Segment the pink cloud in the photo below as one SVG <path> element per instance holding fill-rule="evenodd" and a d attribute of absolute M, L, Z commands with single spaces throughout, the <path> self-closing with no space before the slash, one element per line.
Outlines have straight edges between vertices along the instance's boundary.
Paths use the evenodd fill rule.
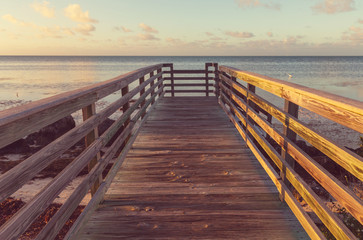
<path fill-rule="evenodd" d="M 263 3 L 266 1 L 262 0 L 262 2 L 259 0 L 235 0 L 239 6 L 239 7 L 244 8 L 249 8 L 262 7 L 270 9 L 279 10 L 280 10 L 281 7 L 280 4 L 274 3 Z"/>
<path fill-rule="evenodd" d="M 141 28 L 146 32 L 153 33 L 158 33 L 158 30 L 155 29 L 143 23 L 140 23 L 139 26 Z"/>
<path fill-rule="evenodd" d="M 99 21 L 91 18 L 90 19 L 89 12 L 87 11 L 82 11 L 82 10 L 79 4 L 71 4 L 64 10 L 65 16 L 76 22 L 87 23 L 96 23 Z"/>
<path fill-rule="evenodd" d="M 333 14 L 342 12 L 346 12 L 354 10 L 353 3 L 354 5 L 354 0 L 324 0 L 323 2 L 319 3 L 312 7 L 312 10 L 319 13 Z"/>
<path fill-rule="evenodd" d="M 146 33 L 148 34 L 139 34 L 138 37 L 139 40 L 153 41 L 157 41 L 161 39 L 155 37 L 154 35 L 150 34 Z"/>
<path fill-rule="evenodd" d="M 132 30 L 127 28 L 123 26 L 121 26 L 121 29 L 125 32 L 132 32 Z"/>
<path fill-rule="evenodd" d="M 55 9 L 48 6 L 49 4 L 49 2 L 45 1 L 42 2 L 44 3 L 40 3 L 36 2 L 30 5 L 36 11 L 43 15 L 44 17 L 49 18 L 54 18 L 55 16 Z"/>
<path fill-rule="evenodd" d="M 89 36 L 92 31 L 95 31 L 96 28 L 91 24 L 85 23 L 83 24 L 78 24 L 77 27 L 74 28 L 74 32 L 75 31 L 79 33 L 84 35 Z"/>
<path fill-rule="evenodd" d="M 254 34 L 250 32 L 236 32 L 228 31 L 224 33 L 226 34 L 226 35 L 237 38 L 250 38 L 254 37 Z"/>
<path fill-rule="evenodd" d="M 363 43 L 363 28 L 359 27 L 352 26 L 347 30 L 349 31 L 344 32 L 342 36 L 342 39 L 347 41 L 351 41 L 352 43 L 359 44 Z"/>

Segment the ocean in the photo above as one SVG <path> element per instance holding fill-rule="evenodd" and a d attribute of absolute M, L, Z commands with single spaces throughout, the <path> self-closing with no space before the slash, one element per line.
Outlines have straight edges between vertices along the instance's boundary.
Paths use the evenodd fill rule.
<path fill-rule="evenodd" d="M 253 57 L 243 56 L 239 57 L 209 56 L 197 56 L 193 57 L 185 56 L 65 56 L 0 56 L 0 111 L 15 106 L 51 96 L 67 91 L 72 90 L 91 84 L 107 80 L 136 69 L 158 63 L 174 63 L 174 69 L 204 69 L 204 62 L 213 62 L 247 71 L 254 72 L 271 77 L 292 82 L 357 100 L 363 101 L 363 56 L 351 57 L 321 57 L 283 56 Z M 306 120 L 308 125 L 312 127 L 316 126 L 319 131 L 326 135 L 330 135 L 337 141 L 348 146 L 359 146 L 359 138 L 360 134 L 340 126 L 331 129 L 334 124 L 302 109 L 300 116 Z"/>
<path fill-rule="evenodd" d="M 363 101 L 363 57 L 244 57 L 185 57 L 175 56 L 171 57 L 147 56 L 0 56 L 0 110 L 4 109 L 4 104 L 8 101 L 32 101 L 54 95 L 94 83 L 104 81 L 135 69 L 154 64 L 173 62 L 175 69 L 204 69 L 204 62 L 217 62 L 221 65 L 231 66 L 243 70 L 258 73 L 282 80 L 286 80 L 309 87 L 330 92 L 338 95 Z M 288 74 L 293 75 L 290 80 Z"/>

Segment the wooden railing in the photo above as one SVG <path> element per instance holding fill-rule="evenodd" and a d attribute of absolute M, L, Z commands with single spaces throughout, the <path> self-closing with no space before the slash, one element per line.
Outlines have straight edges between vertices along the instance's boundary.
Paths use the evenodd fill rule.
<path fill-rule="evenodd" d="M 321 232 L 293 195 L 290 185 L 301 196 L 322 222 L 337 239 L 356 239 L 355 235 L 351 232 L 339 217 L 328 208 L 324 202 L 296 172 L 294 168 L 295 161 L 327 191 L 358 221 L 363 225 L 363 202 L 355 193 L 320 165 L 296 145 L 296 135 L 301 137 L 358 179 L 363 181 L 363 159 L 355 153 L 314 131 L 298 119 L 298 107 L 302 107 L 359 132 L 363 134 L 363 103 L 324 92 L 283 81 L 274 79 L 253 73 L 245 72 L 231 67 L 221 66 L 219 72 L 220 104 L 232 121 L 249 147 L 279 190 L 281 197 L 289 206 L 299 220 L 306 231 L 312 239 L 326 239 Z M 282 98 L 285 102 L 284 109 L 279 108 L 256 94 L 256 87 Z M 271 122 L 273 118 L 284 125 L 283 132 L 277 130 Z M 281 147 L 282 151 L 278 152 L 271 144 L 270 138 Z"/>
<path fill-rule="evenodd" d="M 182 95 L 184 96 L 189 95 L 200 96 L 201 94 L 207 96 L 214 95 L 216 91 L 215 77 L 218 69 L 218 63 L 205 63 L 205 69 L 201 70 L 192 70 L 188 69 L 182 70 L 175 70 L 173 64 L 171 63 L 169 64 L 164 64 L 164 66 L 169 68 L 169 71 L 163 71 L 170 76 L 164 78 L 166 81 L 165 85 L 166 89 L 166 96 L 171 95 L 171 96 Z"/>
<path fill-rule="evenodd" d="M 281 199 L 287 203 L 312 239 L 324 239 L 323 234 L 293 195 L 294 188 L 337 239 L 355 239 L 355 237 L 340 219 L 326 206 L 324 202 L 296 172 L 294 166 L 295 162 L 301 166 L 344 207 L 358 222 L 363 223 L 362 200 L 351 190 L 309 156 L 296 145 L 296 134 L 304 139 L 362 182 L 363 176 L 363 163 L 362 158 L 344 147 L 315 132 L 298 119 L 298 107 L 302 107 L 362 133 L 363 129 L 363 107 L 361 102 L 347 99 L 309 88 L 224 66 L 218 67 L 218 63 L 206 63 L 203 70 L 175 70 L 172 62 L 146 67 L 120 76 L 111 80 L 4 111 L 0 113 L 0 148 L 1 148 L 81 109 L 84 121 L 7 172 L 0 176 L 0 202 L 10 196 L 84 137 L 86 148 L 61 172 L 43 189 L 0 228 L 0 239 L 17 239 L 32 223 L 35 218 L 41 214 L 79 173 L 86 165 L 90 170 L 83 180 L 35 239 L 53 239 L 89 191 L 92 193 L 92 198 L 65 238 L 70 240 L 100 203 L 118 169 L 122 164 L 140 128 L 157 100 L 165 95 L 169 96 L 188 95 L 216 96 L 237 129 L 280 192 Z M 277 107 L 256 94 L 256 87 L 278 96 L 285 101 L 284 109 Z M 97 127 L 110 116 L 121 109 L 122 115 L 99 137 Z M 96 113 L 96 102 L 107 96 L 114 96 L 115 91 L 121 96 L 102 110 Z M 280 133 L 271 122 L 278 121 L 284 125 L 284 131 Z M 273 140 L 282 148 L 280 153 L 270 144 Z M 112 162 L 112 166 L 105 177 L 101 176 L 104 170 Z"/>
<path fill-rule="evenodd" d="M 91 188 L 93 196 L 92 201 L 99 199 L 100 193 L 105 191 L 124 159 L 136 136 L 139 129 L 136 124 L 141 124 L 150 110 L 149 106 L 153 104 L 155 100 L 164 94 L 162 63 L 140 69 L 120 76 L 111 80 L 35 102 L 22 106 L 4 111 L 0 113 L 0 148 L 5 146 L 62 118 L 82 109 L 84 122 L 78 125 L 16 166 L 0 176 L 0 202 L 11 195 L 59 157 L 83 138 L 86 138 L 86 149 L 78 156 L 43 189 L 0 228 L 0 239 L 17 239 L 81 171 L 84 167 L 89 166 L 89 172 L 83 180 L 35 239 L 53 239 Z M 121 108 L 123 113 L 102 135 L 98 136 L 97 126 Z M 95 102 L 118 91 L 120 97 L 101 111 L 95 113 Z M 117 159 L 105 178 L 102 178 L 102 172 L 115 156 Z M 106 145 L 120 128 L 124 129 L 111 146 L 105 149 Z M 137 101 L 130 105 L 130 101 L 134 96 L 138 96 Z M 122 145 L 121 153 L 114 156 Z M 99 154 L 103 149 L 103 155 Z"/>

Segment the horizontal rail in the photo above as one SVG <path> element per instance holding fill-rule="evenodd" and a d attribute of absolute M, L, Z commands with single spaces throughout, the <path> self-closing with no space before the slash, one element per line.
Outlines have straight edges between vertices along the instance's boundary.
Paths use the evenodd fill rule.
<path fill-rule="evenodd" d="M 203 77 L 175 77 L 172 79 L 177 80 L 214 80 L 214 78 L 212 77 L 207 77 L 209 78 Z M 171 77 L 164 77 L 165 80 L 171 80 Z"/>
<path fill-rule="evenodd" d="M 230 75 L 278 96 L 296 104 L 320 115 L 357 131 L 363 134 L 363 102 L 339 96 L 322 91 L 306 87 L 296 84 L 268 77 L 261 75 L 240 70 L 232 67 L 220 66 L 220 70 Z"/>
<path fill-rule="evenodd" d="M 174 90 L 175 93 L 207 93 L 205 92 L 213 93 L 213 90 L 205 91 L 207 90 Z M 173 91 L 169 90 L 164 91 L 167 93 L 171 93 Z"/>
<path fill-rule="evenodd" d="M 255 94 L 250 92 L 249 97 L 254 103 L 264 110 L 270 114 L 286 126 L 286 122 L 289 121 L 289 128 L 322 152 L 324 153 L 345 169 L 362 181 L 363 181 L 363 158 L 342 146 L 340 144 L 326 138 L 310 129 L 310 128 L 300 121 L 294 117 L 287 114 L 287 113 Z M 247 89 L 243 86 L 237 83 L 236 83 L 224 76 L 220 78 L 222 78 L 226 84 L 236 89 L 236 91 L 245 96 L 247 96 Z M 282 140 L 277 142 L 282 146 L 283 146 Z"/>
<path fill-rule="evenodd" d="M 174 84 L 175 87 L 204 87 L 207 85 L 205 84 L 197 84 L 191 83 L 189 84 Z M 169 87 L 173 85 L 171 84 L 165 84 L 164 83 L 165 87 Z M 212 87 L 216 86 L 213 84 L 208 84 L 208 86 Z"/>
<path fill-rule="evenodd" d="M 3 137 L 0 138 L 0 148 L 5 146 L 58 120 L 74 112 L 95 102 L 116 91 L 121 89 L 137 79 L 145 75 L 162 67 L 162 64 L 158 64 L 136 70 L 132 72 L 121 75 L 105 82 L 99 83 L 86 87 L 47 98 L 21 106 L 13 108 L 0 112 L 0 131 Z"/>
<path fill-rule="evenodd" d="M 174 73 L 175 74 L 199 74 L 214 73 L 213 71 L 197 70 L 174 70 L 172 71 L 165 71 L 166 74 Z"/>
<path fill-rule="evenodd" d="M 171 82 L 164 85 L 171 90 L 167 89 L 166 92 L 171 94 L 171 96 L 175 96 L 176 93 L 181 94 L 191 93 L 196 94 L 201 93 L 208 97 L 211 94 L 215 94 L 215 90 L 210 88 L 215 87 L 217 79 L 218 74 L 218 64 L 214 63 L 205 63 L 205 70 L 175 70 L 172 63 L 168 64 L 163 64 L 163 66 L 167 67 L 171 70 L 164 70 L 164 74 L 165 73 L 170 75 L 163 78 L 166 80 Z M 193 89 L 185 89 L 185 87 L 193 87 Z M 214 68 L 214 71 L 211 71 L 210 68 Z"/>
<path fill-rule="evenodd" d="M 355 153 L 317 133 L 308 127 L 296 117 L 265 100 L 254 92 L 255 86 L 310 110 L 339 123 L 354 119 L 354 123 L 349 125 L 354 129 L 363 129 L 363 106 L 361 102 L 343 98 L 330 94 L 297 85 L 228 67 L 221 66 L 219 76 L 219 89 L 220 103 L 238 130 L 279 190 L 283 199 L 289 190 L 286 185 L 282 189 L 281 180 L 291 184 L 334 236 L 338 239 L 355 239 L 356 237 L 338 217 L 326 206 L 324 202 L 298 174 L 292 165 L 286 161 L 289 156 L 298 163 L 343 206 L 348 210 L 353 217 L 363 224 L 363 202 L 355 193 L 337 179 L 297 146 L 288 136 L 279 132 L 270 122 L 263 118 L 257 111 L 261 111 L 281 122 L 285 128 L 294 132 L 310 143 L 357 178 L 363 180 L 363 159 Z M 289 202 L 285 199 L 309 235 L 313 238 L 324 238 L 309 217 L 296 211 L 300 204 Z M 267 136 L 272 139 L 283 149 L 281 153 L 277 152 L 267 140 Z M 272 168 L 266 166 L 271 161 L 280 173 L 281 177 L 277 178 L 277 172 Z M 245 81 L 249 87 L 245 87 L 237 81 Z M 319 106 L 324 110 L 316 112 L 317 106 Z M 266 136 L 262 135 L 257 128 L 262 129 Z M 270 160 L 265 160 L 266 154 Z M 283 152 L 287 154 L 284 158 Z"/>

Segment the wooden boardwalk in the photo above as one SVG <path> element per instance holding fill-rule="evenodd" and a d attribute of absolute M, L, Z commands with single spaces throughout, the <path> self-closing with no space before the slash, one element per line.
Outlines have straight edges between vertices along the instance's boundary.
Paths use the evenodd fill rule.
<path fill-rule="evenodd" d="M 237 131 L 219 105 L 215 97 L 176 97 L 161 99 L 149 116 L 127 157 L 105 196 L 103 201 L 82 230 L 77 239 L 309 239 L 299 222 L 285 203 L 281 203 L 276 188 L 239 135 Z"/>

